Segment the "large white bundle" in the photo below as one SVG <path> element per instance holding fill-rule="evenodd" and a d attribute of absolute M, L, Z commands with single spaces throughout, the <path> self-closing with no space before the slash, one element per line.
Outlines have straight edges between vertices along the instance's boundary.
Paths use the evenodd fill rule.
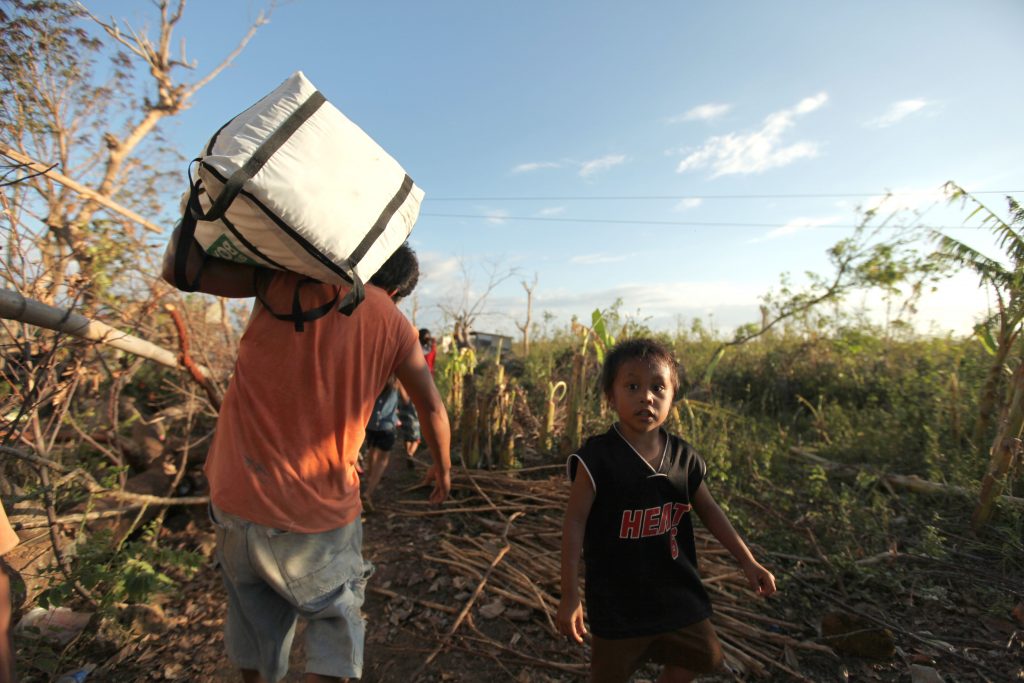
<path fill-rule="evenodd" d="M 190 193 L 184 199 L 183 233 L 193 222 L 195 239 L 207 254 L 232 261 L 296 272 L 330 284 L 352 283 L 359 290 L 409 235 L 417 218 L 423 193 L 396 161 L 319 93 L 300 71 L 295 73 L 268 95 L 224 125 L 211 139 L 200 156 Z"/>

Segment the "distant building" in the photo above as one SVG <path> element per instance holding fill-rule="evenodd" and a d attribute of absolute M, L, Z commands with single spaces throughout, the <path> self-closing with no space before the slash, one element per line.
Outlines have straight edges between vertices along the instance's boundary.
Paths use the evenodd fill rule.
<path fill-rule="evenodd" d="M 471 331 L 469 335 L 472 343 L 476 352 L 479 356 L 496 354 L 500 345 L 501 353 L 502 357 L 507 357 L 513 353 L 512 348 L 513 341 L 510 336 L 493 333 Z"/>

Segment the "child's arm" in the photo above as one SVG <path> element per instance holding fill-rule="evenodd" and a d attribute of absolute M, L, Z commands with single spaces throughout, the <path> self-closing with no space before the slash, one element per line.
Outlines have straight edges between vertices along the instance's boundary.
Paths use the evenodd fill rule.
<path fill-rule="evenodd" d="M 579 565 L 587 519 L 594 500 L 595 494 L 589 473 L 582 467 L 578 467 L 577 474 L 571 487 L 563 525 L 563 535 L 561 547 L 561 596 L 557 616 L 557 625 L 560 632 L 579 643 L 583 643 L 583 636 L 587 634 L 584 622 L 582 605 L 579 594 Z"/>
<path fill-rule="evenodd" d="M 2 557 L 0 557 L 0 681 L 9 681 L 13 683 L 17 680 L 15 669 L 15 652 L 13 642 L 11 583 L 7 567 Z"/>
<path fill-rule="evenodd" d="M 755 560 L 750 550 L 734 528 L 703 482 L 701 482 L 693 501 L 693 508 L 697 513 L 704 525 L 733 556 L 743 570 L 752 589 L 761 595 L 766 597 L 774 593 L 776 589 L 774 576 L 765 568 Z"/>

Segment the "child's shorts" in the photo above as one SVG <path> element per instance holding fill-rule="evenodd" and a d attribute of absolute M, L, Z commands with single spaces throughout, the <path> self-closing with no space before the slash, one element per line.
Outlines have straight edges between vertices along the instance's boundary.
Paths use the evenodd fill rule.
<path fill-rule="evenodd" d="M 642 637 L 619 639 L 608 639 L 592 636 L 591 682 L 596 683 L 625 683 L 646 661 L 682 667 L 694 674 L 712 673 L 720 668 L 723 660 L 721 645 L 710 620 L 706 619 L 674 631 Z"/>
<path fill-rule="evenodd" d="M 374 448 L 386 452 L 390 452 L 396 441 L 396 432 L 393 430 L 374 430 L 366 429 L 365 443 L 368 448 Z"/>
<path fill-rule="evenodd" d="M 266 681 L 275 682 L 287 675 L 290 650 L 298 615 L 307 620 L 305 635 L 306 672 L 345 678 L 360 678 L 362 673 L 365 621 L 361 612 L 367 581 L 374 567 L 361 557 L 362 527 L 359 519 L 344 527 L 326 532 L 310 534 L 286 532 L 256 524 L 222 511 L 211 504 L 210 513 L 217 535 L 216 559 L 220 565 L 228 600 L 225 641 L 229 658 L 238 668 L 259 671 Z"/>
<path fill-rule="evenodd" d="M 400 429 L 402 437 L 405 442 L 415 442 L 421 439 L 420 425 L 414 404 L 411 401 L 407 403 L 399 402 L 398 413 L 398 417 L 401 423 Z"/>

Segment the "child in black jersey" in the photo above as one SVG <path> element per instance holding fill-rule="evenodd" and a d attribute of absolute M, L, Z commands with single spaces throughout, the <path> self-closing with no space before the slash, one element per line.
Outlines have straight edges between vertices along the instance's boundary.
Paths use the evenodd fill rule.
<path fill-rule="evenodd" d="M 704 484 L 706 464 L 690 444 L 662 429 L 678 387 L 678 367 L 666 347 L 650 339 L 636 339 L 617 344 L 606 356 L 601 377 L 603 393 L 620 418 L 607 433 L 588 439 L 582 449 L 570 456 L 567 465 L 572 484 L 563 527 L 560 601 L 557 620 L 560 633 L 582 644 L 586 631 L 578 587 L 579 560 L 582 548 L 586 567 L 586 603 L 592 638 L 591 682 L 625 682 L 646 660 L 664 664 L 658 683 L 684 682 L 722 666 L 721 647 L 710 621 L 711 605 L 696 569 L 696 553 L 689 511 L 695 511 L 705 526 L 737 560 L 753 590 L 765 597 L 775 592 L 774 576 L 756 561 Z"/>

